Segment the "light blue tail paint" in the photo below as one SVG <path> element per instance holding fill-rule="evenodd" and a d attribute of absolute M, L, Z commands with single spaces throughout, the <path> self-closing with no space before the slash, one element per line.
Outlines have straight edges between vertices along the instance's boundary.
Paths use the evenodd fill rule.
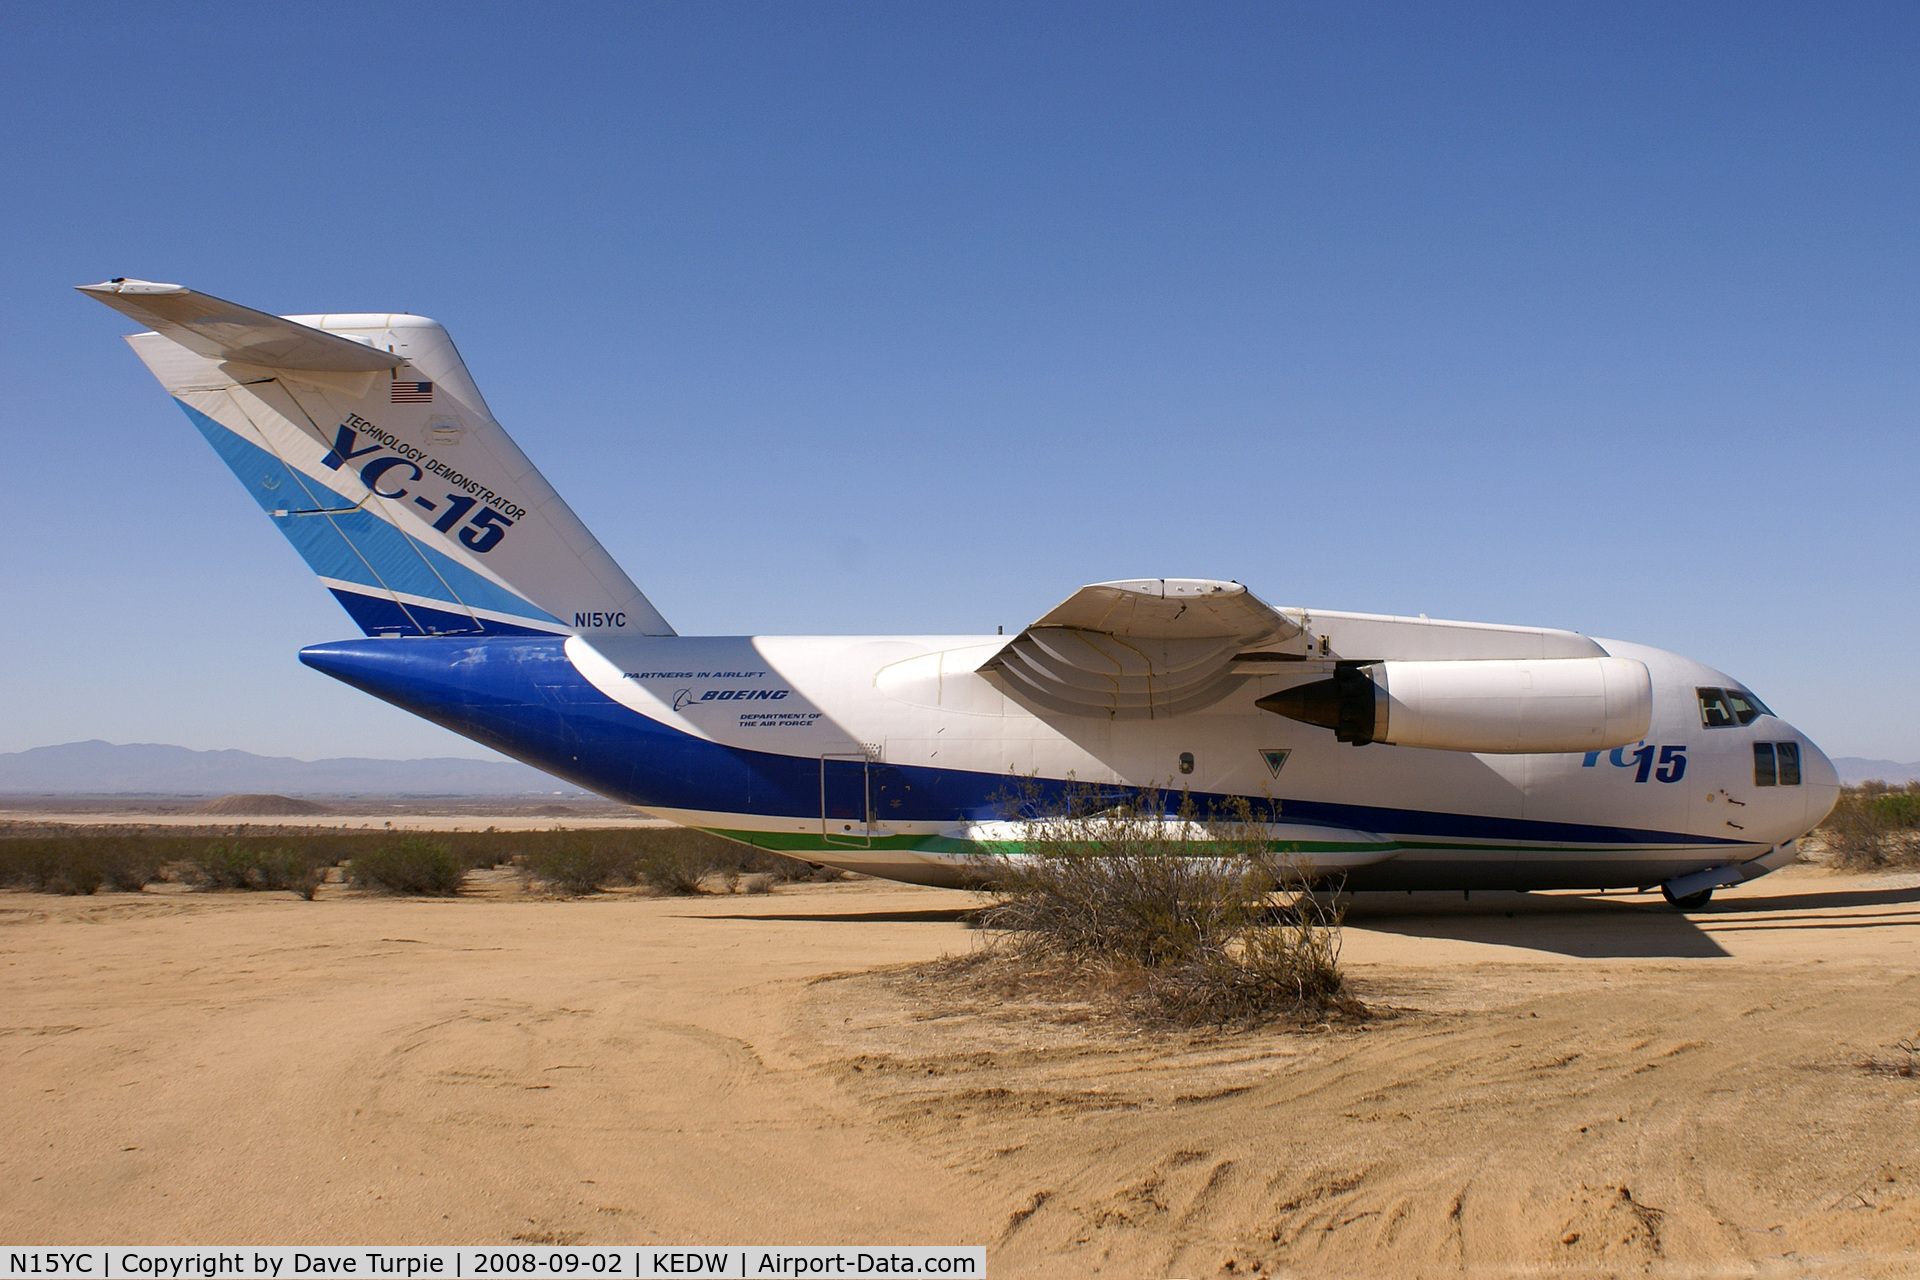
<path fill-rule="evenodd" d="M 190 406 L 176 401 L 191 421 L 367 635 L 543 635 L 565 630 L 559 619 L 391 525 L 346 496 L 304 474 Z"/>

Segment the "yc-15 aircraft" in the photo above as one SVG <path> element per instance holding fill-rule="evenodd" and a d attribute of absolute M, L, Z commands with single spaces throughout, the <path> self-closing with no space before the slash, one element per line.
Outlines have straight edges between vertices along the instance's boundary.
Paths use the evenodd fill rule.
<path fill-rule="evenodd" d="M 1272 607 L 1234 581 L 1158 577 L 1086 585 L 1016 635 L 679 637 L 496 421 L 441 324 L 405 313 L 274 316 L 174 285 L 118 278 L 80 290 L 149 328 L 127 342 L 366 635 L 301 650 L 306 665 L 560 778 L 690 827 L 815 862 L 920 884 L 962 884 L 980 851 L 1009 844 L 1008 782 L 1062 795 L 1075 786 L 1162 789 L 1210 810 L 1245 796 L 1271 816 L 1270 846 L 1357 890 L 1659 887 L 1682 907 L 1784 865 L 1837 798 L 1837 773 L 1821 751 L 1732 677 L 1670 652 L 1563 630 Z"/>

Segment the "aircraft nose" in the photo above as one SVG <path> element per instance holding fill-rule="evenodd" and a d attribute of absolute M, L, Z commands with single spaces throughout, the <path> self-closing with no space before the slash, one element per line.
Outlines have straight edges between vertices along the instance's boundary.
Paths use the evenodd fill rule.
<path fill-rule="evenodd" d="M 1802 772 L 1807 805 L 1805 819 L 1807 829 L 1817 826 L 1831 811 L 1839 798 L 1840 786 L 1836 767 L 1822 750 L 1803 735 L 1799 735 L 1801 740 Z"/>

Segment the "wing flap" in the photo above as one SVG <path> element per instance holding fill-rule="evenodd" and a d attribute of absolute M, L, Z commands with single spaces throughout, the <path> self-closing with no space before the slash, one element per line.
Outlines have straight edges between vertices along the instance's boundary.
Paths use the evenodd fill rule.
<path fill-rule="evenodd" d="M 1198 709 L 1219 700 L 1246 678 L 1234 665 L 1242 650 L 1299 634 L 1299 626 L 1234 582 L 1194 579 L 1146 579 L 1100 583 L 1084 587 L 1011 640 L 978 668 L 1012 697 L 1043 710 L 1071 715 L 1127 719 L 1164 717 Z"/>
<path fill-rule="evenodd" d="M 1147 579 L 1114 581 L 1085 586 L 1036 622 L 1033 627 L 1064 627 L 1134 638 L 1179 639 L 1257 636 L 1281 630 L 1288 625 L 1285 618 L 1236 582 L 1196 579 Z"/>

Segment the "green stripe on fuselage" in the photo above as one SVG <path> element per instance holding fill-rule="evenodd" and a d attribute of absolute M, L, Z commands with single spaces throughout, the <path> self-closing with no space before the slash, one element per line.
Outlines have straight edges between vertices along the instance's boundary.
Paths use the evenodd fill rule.
<path fill-rule="evenodd" d="M 824 833 L 759 831 L 718 827 L 702 827 L 708 834 L 773 852 L 789 854 L 861 851 L 903 851 L 950 857 L 981 856 L 1027 852 L 1021 841 L 979 842 L 932 834 L 908 834 L 828 837 Z M 1640 855 L 1724 851 L 1727 845 L 1627 845 L 1454 843 L 1430 841 L 1404 840 L 1400 841 L 1272 841 L 1267 847 L 1269 853 L 1302 855 L 1323 854 L 1388 853 L 1419 850 L 1481 854 Z M 1194 856 L 1207 856 L 1211 841 L 1194 841 Z M 1059 849 L 1038 841 L 1045 848 Z"/>
<path fill-rule="evenodd" d="M 829 837 L 823 833 L 754 831 L 714 827 L 699 829 L 718 837 L 779 853 L 881 850 L 902 851 L 949 856 L 986 856 L 1029 852 L 1026 846 L 1016 841 L 981 842 L 928 834 Z M 1390 852 L 1402 847 L 1394 842 L 1352 842 L 1270 841 L 1267 852 L 1288 854 Z M 1191 841 L 1193 856 L 1209 856 L 1216 842 Z M 1034 842 L 1040 849 L 1058 851 L 1063 846 L 1050 842 Z"/>

